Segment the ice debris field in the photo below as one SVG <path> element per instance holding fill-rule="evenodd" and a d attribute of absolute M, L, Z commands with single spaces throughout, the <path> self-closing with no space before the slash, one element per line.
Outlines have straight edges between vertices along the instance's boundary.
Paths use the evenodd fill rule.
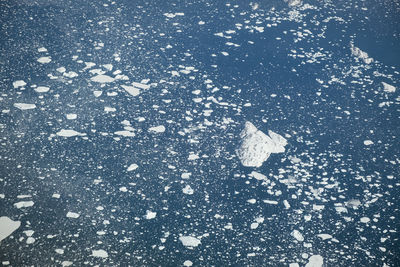
<path fill-rule="evenodd" d="M 4 266 L 291 266 L 400 266 L 399 214 L 400 52 L 400 7 L 397 1 L 311 1 L 303 0 L 241 1 L 148 1 L 140 0 L 64 1 L 1 1 L 0 26 L 0 264 Z"/>

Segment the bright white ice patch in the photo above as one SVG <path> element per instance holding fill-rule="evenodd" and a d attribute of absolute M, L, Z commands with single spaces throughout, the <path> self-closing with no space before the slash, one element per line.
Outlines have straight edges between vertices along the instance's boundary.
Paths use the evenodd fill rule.
<path fill-rule="evenodd" d="M 165 132 L 166 128 L 165 130 L 165 126 L 161 125 L 159 126 L 157 126 L 149 128 L 149 132 L 161 133 Z"/>
<path fill-rule="evenodd" d="M 368 56 L 368 53 L 367 53 L 363 51 L 359 48 L 354 46 L 355 45 L 351 43 L 350 46 L 350 48 L 352 55 L 362 60 L 365 64 L 369 64 L 373 62 L 373 59 Z"/>
<path fill-rule="evenodd" d="M 194 192 L 194 190 L 189 186 L 191 185 L 186 185 L 182 190 L 183 193 L 188 195 L 192 195 Z"/>
<path fill-rule="evenodd" d="M 63 129 L 56 133 L 58 136 L 67 137 L 79 136 L 83 136 L 87 135 L 85 133 L 81 133 L 74 130 L 68 129 Z"/>
<path fill-rule="evenodd" d="M 392 85 L 388 84 L 384 82 L 382 82 L 383 88 L 384 91 L 388 93 L 394 93 L 396 91 L 396 87 L 395 87 Z"/>
<path fill-rule="evenodd" d="M 114 81 L 114 78 L 111 77 L 107 75 L 103 75 L 102 74 L 95 76 L 90 79 L 94 82 L 103 83 L 110 83 Z"/>
<path fill-rule="evenodd" d="M 122 131 L 118 131 L 114 132 L 114 134 L 123 136 L 128 137 L 134 137 L 135 135 L 135 133 L 131 131 L 124 130 Z"/>
<path fill-rule="evenodd" d="M 364 143 L 364 145 L 368 146 L 374 144 L 374 142 L 370 140 L 365 140 Z"/>
<path fill-rule="evenodd" d="M 134 96 L 136 96 L 140 94 L 140 90 L 137 88 L 133 86 L 121 85 L 122 88 L 131 95 Z"/>
<path fill-rule="evenodd" d="M 292 231 L 291 235 L 298 241 L 300 242 L 304 241 L 304 237 L 303 236 L 298 230 L 293 230 L 295 231 Z"/>
<path fill-rule="evenodd" d="M 185 247 L 191 247 L 189 248 L 197 247 L 201 242 L 200 240 L 192 236 L 180 236 L 179 239 Z"/>
<path fill-rule="evenodd" d="M 323 265 L 323 257 L 319 255 L 313 255 L 309 258 L 309 262 L 304 266 L 307 267 L 322 267 Z"/>
<path fill-rule="evenodd" d="M 156 218 L 157 212 L 153 212 L 148 210 L 146 212 L 145 218 L 148 220 Z"/>
<path fill-rule="evenodd" d="M 20 227 L 21 223 L 20 221 L 14 221 L 9 218 L 5 216 L 1 216 L 3 217 L 0 217 L 0 242 L 4 239 L 8 237 L 10 235 L 16 230 Z"/>
<path fill-rule="evenodd" d="M 51 57 L 47 56 L 48 57 L 41 57 L 37 59 L 38 62 L 43 64 L 50 63 L 51 61 Z"/>
<path fill-rule="evenodd" d="M 35 109 L 36 107 L 36 105 L 35 104 L 19 103 L 14 103 L 14 107 L 19 108 L 17 109 L 24 110 Z"/>
<path fill-rule="evenodd" d="M 92 256 L 95 257 L 106 258 L 108 257 L 108 253 L 105 250 L 101 249 L 99 250 L 92 250 Z"/>
<path fill-rule="evenodd" d="M 49 87 L 43 86 L 38 86 L 38 87 L 34 89 L 37 93 L 44 93 L 49 91 L 50 89 Z"/>
<path fill-rule="evenodd" d="M 186 260 L 183 264 L 184 266 L 189 267 L 193 265 L 193 264 L 190 260 Z"/>
<path fill-rule="evenodd" d="M 13 82 L 13 86 L 14 88 L 23 87 L 26 85 L 26 84 L 27 83 L 22 80 L 18 80 Z"/>
<path fill-rule="evenodd" d="M 73 120 L 77 118 L 77 114 L 71 113 L 69 114 L 67 114 L 66 117 L 68 120 Z"/>
<path fill-rule="evenodd" d="M 18 202 L 14 204 L 15 207 L 19 209 L 22 208 L 30 207 L 34 205 L 34 202 L 32 201 L 20 201 L 22 202 Z"/>
<path fill-rule="evenodd" d="M 79 218 L 80 214 L 73 212 L 68 212 L 66 215 L 66 217 L 71 218 L 75 218 L 73 219 Z"/>
<path fill-rule="evenodd" d="M 136 170 L 139 166 L 136 164 L 131 164 L 127 169 L 128 172 Z"/>
<path fill-rule="evenodd" d="M 256 128 L 251 122 L 246 122 L 245 127 L 241 133 L 240 136 L 242 140 L 240 147 L 235 151 L 240 160 L 243 166 L 250 167 L 261 167 L 263 163 L 268 159 L 271 153 L 281 153 L 285 151 L 285 145 L 287 144 L 287 140 L 282 136 L 271 131 L 268 132 L 269 136 L 264 133 Z"/>

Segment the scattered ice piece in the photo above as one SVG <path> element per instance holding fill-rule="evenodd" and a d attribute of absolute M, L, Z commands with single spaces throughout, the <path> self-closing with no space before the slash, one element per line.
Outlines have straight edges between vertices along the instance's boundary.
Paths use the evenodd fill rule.
<path fill-rule="evenodd" d="M 190 260 L 186 260 L 183 264 L 185 267 L 189 267 L 193 265 L 193 264 Z"/>
<path fill-rule="evenodd" d="M 201 241 L 198 239 L 192 236 L 182 236 L 178 239 L 182 242 L 183 246 L 191 248 L 196 247 L 200 244 L 201 244 Z"/>
<path fill-rule="evenodd" d="M 14 204 L 15 207 L 19 209 L 22 208 L 30 207 L 34 205 L 34 202 L 32 201 L 20 201 L 22 202 L 18 202 Z"/>
<path fill-rule="evenodd" d="M 199 159 L 199 156 L 196 154 L 191 153 L 188 157 L 188 160 L 194 160 Z"/>
<path fill-rule="evenodd" d="M 18 80 L 13 82 L 13 86 L 14 88 L 23 87 L 26 85 L 26 82 L 22 80 Z"/>
<path fill-rule="evenodd" d="M 105 250 L 101 249 L 99 250 L 92 250 L 92 256 L 95 257 L 106 258 L 108 257 L 108 253 Z"/>
<path fill-rule="evenodd" d="M 302 234 L 297 230 L 293 230 L 291 234 L 296 240 L 301 242 L 304 241 L 304 238 Z"/>
<path fill-rule="evenodd" d="M 38 52 L 47 52 L 48 50 L 44 47 L 40 47 L 39 49 L 38 47 Z"/>
<path fill-rule="evenodd" d="M 66 215 L 66 217 L 70 218 L 74 218 L 75 219 L 80 217 L 80 214 L 73 212 L 68 212 Z"/>
<path fill-rule="evenodd" d="M 194 192 L 194 190 L 189 186 L 191 185 L 186 185 L 182 190 L 183 193 L 188 195 L 192 195 Z"/>
<path fill-rule="evenodd" d="M 118 189 L 122 192 L 128 192 L 128 189 L 124 186 L 122 187 L 121 187 Z"/>
<path fill-rule="evenodd" d="M 132 84 L 133 86 L 141 89 L 146 90 L 150 88 L 150 85 L 145 84 L 136 82 L 132 82 Z"/>
<path fill-rule="evenodd" d="M 260 223 L 254 222 L 250 225 L 250 229 L 252 229 L 253 230 L 258 228 L 259 224 Z"/>
<path fill-rule="evenodd" d="M 52 196 L 54 198 L 58 198 L 56 199 L 60 198 L 60 194 L 56 193 L 55 192 Z"/>
<path fill-rule="evenodd" d="M 365 223 L 366 223 L 370 222 L 370 218 L 366 217 L 362 217 L 361 219 L 360 217 L 360 222 Z"/>
<path fill-rule="evenodd" d="M 136 170 L 139 166 L 136 164 L 131 164 L 127 169 L 128 172 Z"/>
<path fill-rule="evenodd" d="M 36 107 L 36 105 L 35 104 L 19 103 L 14 103 L 14 107 L 19 108 L 17 109 L 24 110 L 35 109 Z"/>
<path fill-rule="evenodd" d="M 278 203 L 278 201 L 270 200 L 263 200 L 264 203 L 273 205 L 277 205 Z"/>
<path fill-rule="evenodd" d="M 297 263 L 291 263 L 290 262 L 289 267 L 299 267 L 301 266 Z"/>
<path fill-rule="evenodd" d="M 319 255 L 312 255 L 309 259 L 308 263 L 304 266 L 307 267 L 322 267 L 323 265 L 323 257 Z"/>
<path fill-rule="evenodd" d="M 38 62 L 43 64 L 50 63 L 51 61 L 51 57 L 49 56 L 45 57 L 41 57 L 37 59 Z"/>
<path fill-rule="evenodd" d="M 302 4 L 302 0 L 285 0 L 285 2 L 287 2 L 289 7 L 291 7 L 298 6 Z"/>
<path fill-rule="evenodd" d="M 98 97 L 102 95 L 102 91 L 97 90 L 96 89 L 93 93 L 95 97 Z"/>
<path fill-rule="evenodd" d="M 149 132 L 161 133 L 165 132 L 165 126 L 161 125 L 159 126 L 151 127 L 149 128 Z"/>
<path fill-rule="evenodd" d="M 365 140 L 364 143 L 364 145 L 368 146 L 374 144 L 374 142 L 370 140 Z"/>
<path fill-rule="evenodd" d="M 55 251 L 56 253 L 61 255 L 64 254 L 64 250 L 62 249 L 55 249 Z"/>
<path fill-rule="evenodd" d="M 109 83 L 114 82 L 114 78 L 111 77 L 107 75 L 100 74 L 100 75 L 95 76 L 90 79 L 94 82 L 103 83 Z"/>
<path fill-rule="evenodd" d="M 27 244 L 32 244 L 36 241 L 35 238 L 31 237 L 28 237 L 26 241 Z"/>
<path fill-rule="evenodd" d="M 362 60 L 365 64 L 369 64 L 373 62 L 373 59 L 369 57 L 367 53 L 363 51 L 359 48 L 354 46 L 354 45 L 352 42 L 350 45 L 350 48 L 352 55 Z"/>
<path fill-rule="evenodd" d="M 14 221 L 8 217 L 4 216 L 3 216 L 1 217 L 0 218 L 0 242 L 4 239 L 6 238 L 10 235 L 16 230 L 20 227 L 21 223 L 20 221 Z"/>
<path fill-rule="evenodd" d="M 64 72 L 63 75 L 64 76 L 68 78 L 74 78 L 79 76 L 76 72 L 72 71 L 68 71 L 70 72 Z"/>
<path fill-rule="evenodd" d="M 384 82 L 382 82 L 383 88 L 384 91 L 388 93 L 394 93 L 396 91 L 396 87 L 395 87 L 392 85 L 388 84 Z"/>
<path fill-rule="evenodd" d="M 67 267 L 73 265 L 73 262 L 69 261 L 63 261 L 62 263 L 62 267 Z"/>
<path fill-rule="evenodd" d="M 182 173 L 181 176 L 182 179 L 189 179 L 191 175 L 191 173 Z"/>
<path fill-rule="evenodd" d="M 146 211 L 145 219 L 149 220 L 152 219 L 156 218 L 157 212 L 153 212 L 149 210 Z"/>
<path fill-rule="evenodd" d="M 271 153 L 281 153 L 285 151 L 284 147 L 287 143 L 286 139 L 278 134 L 271 131 L 269 131 L 269 137 L 264 133 L 256 128 L 252 123 L 247 121 L 243 130 L 240 135 L 241 139 L 242 139 L 240 147 L 235 151 L 240 160 L 243 166 L 250 167 L 261 167 L 264 161 L 268 159 Z"/>
<path fill-rule="evenodd" d="M 128 137 L 134 137 L 135 135 L 135 133 L 131 131 L 124 130 L 122 131 L 118 131 L 114 132 L 114 134 L 123 136 Z"/>
<path fill-rule="evenodd" d="M 49 87 L 43 86 L 39 86 L 33 90 L 37 91 L 36 92 L 40 93 L 44 93 L 49 91 L 50 89 Z"/>
<path fill-rule="evenodd" d="M 56 133 L 58 136 L 67 137 L 79 136 L 83 136 L 87 135 L 85 133 L 81 133 L 74 130 L 68 129 L 61 129 L 60 131 Z"/>
<path fill-rule="evenodd" d="M 77 114 L 71 113 L 70 114 L 66 114 L 66 118 L 69 120 L 73 120 L 77 118 Z"/>
<path fill-rule="evenodd" d="M 268 180 L 267 176 L 264 175 L 258 172 L 254 171 L 252 171 L 249 176 L 250 176 L 258 180 Z"/>
<path fill-rule="evenodd" d="M 139 95 L 140 94 L 140 90 L 137 88 L 133 86 L 121 85 L 121 87 L 127 91 L 130 95 L 135 96 Z"/>
<path fill-rule="evenodd" d="M 66 69 L 65 67 L 60 67 L 56 69 L 58 72 L 63 73 L 67 70 Z"/>
<path fill-rule="evenodd" d="M 251 204 L 255 204 L 257 202 L 256 199 L 250 199 L 246 201 Z"/>
<path fill-rule="evenodd" d="M 323 240 L 330 239 L 332 238 L 332 236 L 328 234 L 318 234 L 317 236 Z"/>
<path fill-rule="evenodd" d="M 110 107 L 104 107 L 104 111 L 107 112 L 115 112 L 116 110 L 116 108 Z"/>

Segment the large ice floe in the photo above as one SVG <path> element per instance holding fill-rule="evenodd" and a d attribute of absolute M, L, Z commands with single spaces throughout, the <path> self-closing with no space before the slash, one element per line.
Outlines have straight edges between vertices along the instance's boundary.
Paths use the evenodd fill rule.
<path fill-rule="evenodd" d="M 282 136 L 271 131 L 268 131 L 269 136 L 264 133 L 256 128 L 252 123 L 247 121 L 245 124 L 245 126 L 240 135 L 241 143 L 239 147 L 236 151 L 236 153 L 240 160 L 243 166 L 250 167 L 261 167 L 263 163 L 268 159 L 271 153 L 283 153 L 285 150 L 285 145 L 287 145 L 287 140 Z"/>

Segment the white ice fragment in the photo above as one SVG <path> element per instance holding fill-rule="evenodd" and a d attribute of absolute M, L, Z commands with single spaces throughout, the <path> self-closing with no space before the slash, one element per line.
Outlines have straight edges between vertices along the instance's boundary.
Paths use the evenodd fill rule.
<path fill-rule="evenodd" d="M 38 47 L 38 52 L 47 52 L 48 50 L 44 47 L 40 47 L 39 49 Z"/>
<path fill-rule="evenodd" d="M 80 214 L 73 212 L 68 212 L 66 215 L 67 218 L 71 218 L 75 219 L 80 217 Z"/>
<path fill-rule="evenodd" d="M 50 63 L 51 61 L 51 57 L 49 56 L 45 57 L 41 57 L 37 59 L 38 62 L 43 64 Z"/>
<path fill-rule="evenodd" d="M 93 93 L 95 97 L 98 97 L 102 95 L 102 91 L 97 90 L 96 89 Z"/>
<path fill-rule="evenodd" d="M 330 239 L 332 238 L 332 236 L 328 234 L 318 234 L 317 236 L 323 240 Z"/>
<path fill-rule="evenodd" d="M 139 166 L 136 164 L 131 164 L 127 169 L 128 172 L 136 170 Z"/>
<path fill-rule="evenodd" d="M 34 89 L 37 93 L 44 93 L 49 91 L 50 89 L 49 87 L 43 86 L 38 86 L 38 87 Z"/>
<path fill-rule="evenodd" d="M 301 266 L 297 263 L 291 263 L 290 262 L 289 267 L 299 267 Z"/>
<path fill-rule="evenodd" d="M 99 74 L 101 75 L 97 75 L 91 78 L 91 79 L 93 82 L 104 83 L 110 83 L 114 81 L 114 78 L 111 77 L 107 75 Z"/>
<path fill-rule="evenodd" d="M 0 218 L 0 242 L 4 239 L 6 238 L 10 235 L 16 230 L 20 227 L 21 223 L 20 221 L 14 221 L 8 217 L 4 216 L 3 216 L 1 217 Z"/>
<path fill-rule="evenodd" d="M 186 260 L 183 264 L 185 267 L 189 267 L 193 265 L 193 264 L 190 260 Z"/>
<path fill-rule="evenodd" d="M 254 222 L 250 225 L 250 229 L 254 230 L 254 229 L 258 228 L 259 224 L 260 223 Z"/>
<path fill-rule="evenodd" d="M 100 250 L 92 250 L 92 256 L 95 257 L 106 258 L 108 257 L 108 253 L 104 250 L 102 249 L 98 249 Z"/>
<path fill-rule="evenodd" d="M 23 87 L 26 85 L 26 82 L 22 80 L 18 80 L 13 82 L 13 86 L 14 88 Z"/>
<path fill-rule="evenodd" d="M 70 114 L 66 114 L 66 118 L 69 120 L 73 120 L 77 118 L 77 114 L 71 113 Z"/>
<path fill-rule="evenodd" d="M 194 190 L 189 186 L 191 185 L 186 185 L 182 190 L 183 193 L 188 195 L 192 195 L 194 192 Z"/>
<path fill-rule="evenodd" d="M 85 133 L 81 133 L 74 130 L 68 129 L 61 129 L 60 131 L 56 133 L 56 135 L 64 137 L 82 136 L 83 136 L 87 135 Z"/>
<path fill-rule="evenodd" d="M 322 267 L 323 265 L 323 257 L 319 255 L 313 255 L 307 260 L 309 260 L 307 264 L 306 263 L 305 267 Z"/>
<path fill-rule="evenodd" d="M 66 69 L 65 67 L 60 67 L 56 69 L 58 72 L 63 73 L 67 70 Z"/>
<path fill-rule="evenodd" d="M 140 94 L 140 90 L 137 88 L 133 86 L 121 85 L 122 88 L 126 90 L 126 93 L 127 91 L 130 95 L 135 96 L 136 96 Z"/>
<path fill-rule="evenodd" d="M 191 173 L 182 173 L 181 176 L 182 179 L 189 179 L 191 175 Z"/>
<path fill-rule="evenodd" d="M 362 60 L 365 64 L 369 64 L 373 62 L 373 59 L 369 57 L 367 53 L 363 51 L 359 48 L 354 46 L 354 45 L 352 42 L 350 45 L 350 48 L 352 55 Z"/>
<path fill-rule="evenodd" d="M 145 219 L 149 220 L 152 219 L 156 218 L 157 212 L 153 212 L 149 210 L 146 211 Z"/>
<path fill-rule="evenodd" d="M 149 128 L 149 132 L 160 133 L 161 133 L 165 132 L 166 128 L 165 130 L 165 126 L 161 125 L 159 126 L 151 127 Z"/>
<path fill-rule="evenodd" d="M 201 244 L 201 241 L 198 239 L 192 236 L 182 236 L 178 239 L 182 242 L 183 246 L 191 248 L 196 247 L 200 244 Z"/>
<path fill-rule="evenodd" d="M 374 142 L 370 140 L 365 140 L 364 143 L 364 145 L 368 146 L 374 144 Z"/>
<path fill-rule="evenodd" d="M 256 128 L 251 122 L 246 122 L 243 130 L 240 135 L 241 139 L 241 143 L 240 147 L 235 151 L 240 160 L 243 166 L 250 167 L 261 167 L 264 161 L 268 159 L 271 153 L 281 153 L 285 151 L 284 147 L 287 143 L 286 139 L 278 134 L 271 131 L 269 131 L 269 137 L 264 133 Z"/>
<path fill-rule="evenodd" d="M 285 2 L 287 2 L 289 7 L 291 7 L 298 6 L 302 4 L 302 1 L 300 0 L 285 0 Z"/>
<path fill-rule="evenodd" d="M 107 112 L 115 112 L 116 110 L 116 108 L 110 107 L 106 107 L 108 106 L 104 107 L 104 111 Z"/>
<path fill-rule="evenodd" d="M 382 82 L 383 88 L 384 91 L 388 93 L 394 93 L 396 91 L 396 87 L 395 87 L 392 85 L 388 84 L 384 82 Z"/>
<path fill-rule="evenodd" d="M 19 103 L 14 103 L 14 107 L 15 107 L 21 110 L 26 110 L 35 109 L 36 107 L 36 105 L 35 104 Z"/>
<path fill-rule="evenodd" d="M 145 84 L 136 82 L 132 82 L 132 84 L 133 86 L 138 88 L 141 89 L 146 90 L 150 88 L 150 85 Z"/>
<path fill-rule="evenodd" d="M 56 253 L 61 255 L 64 254 L 64 250 L 62 249 L 55 249 L 55 251 Z"/>
<path fill-rule="evenodd" d="M 251 204 L 254 204 L 258 201 L 255 199 L 250 199 L 246 201 Z"/>
<path fill-rule="evenodd" d="M 60 198 L 61 195 L 57 193 L 55 193 L 51 196 L 54 198 L 58 198 L 56 199 Z"/>
<path fill-rule="evenodd" d="M 249 176 L 250 176 L 258 180 L 268 180 L 267 176 L 264 175 L 258 172 L 254 171 L 252 171 Z"/>
<path fill-rule="evenodd" d="M 191 153 L 188 157 L 188 160 L 194 160 L 199 159 L 199 156 L 196 154 Z"/>
<path fill-rule="evenodd" d="M 34 202 L 32 201 L 20 201 L 22 202 L 18 202 L 14 204 L 15 207 L 19 209 L 22 208 L 30 207 L 34 205 Z"/>
<path fill-rule="evenodd" d="M 302 234 L 297 230 L 293 230 L 291 234 L 296 240 L 300 242 L 304 241 L 304 238 Z"/>
<path fill-rule="evenodd" d="M 128 137 L 134 137 L 135 135 L 135 133 L 131 131 L 124 130 L 122 131 L 118 131 L 114 132 L 114 134 L 123 136 Z"/>
<path fill-rule="evenodd" d="M 366 223 L 370 222 L 370 218 L 366 217 L 362 217 L 361 219 L 360 217 L 360 222 L 365 223 Z"/>

